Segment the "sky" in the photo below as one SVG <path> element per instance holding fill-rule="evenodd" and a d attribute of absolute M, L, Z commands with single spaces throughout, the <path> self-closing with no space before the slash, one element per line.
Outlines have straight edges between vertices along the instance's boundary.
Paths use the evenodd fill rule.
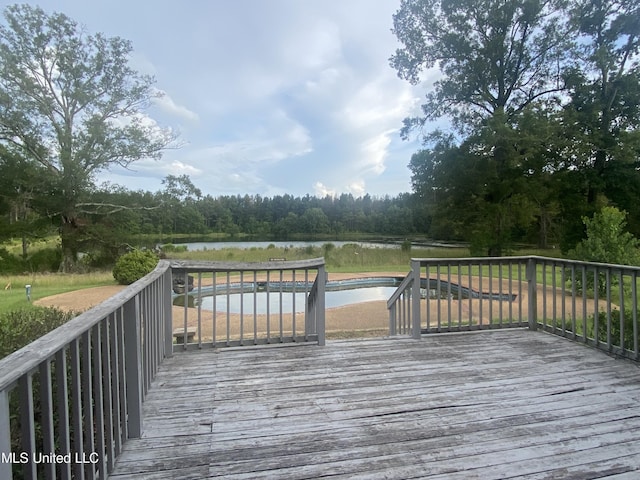
<path fill-rule="evenodd" d="M 401 5 L 398 0 L 43 0 L 31 3 L 49 12 L 62 12 L 84 26 L 88 32 L 122 37 L 132 42 L 134 51 L 130 63 L 137 71 L 155 76 L 155 87 L 161 94 L 145 113 L 158 124 L 179 134 L 180 147 L 165 151 L 161 160 L 140 159 L 128 169 L 114 168 L 100 174 L 95 180 L 154 192 L 162 189 L 161 180 L 168 175 L 188 175 L 204 195 L 312 195 L 368 194 L 379 197 L 411 191 L 409 163 L 412 154 L 421 147 L 417 140 L 405 141 L 398 136 L 404 117 L 418 115 L 421 101 L 436 74 L 424 76 L 425 80 L 415 87 L 398 77 L 388 60 L 399 45 L 391 31 L 393 15 Z M 14 2 L 0 1 L 2 7 Z"/>

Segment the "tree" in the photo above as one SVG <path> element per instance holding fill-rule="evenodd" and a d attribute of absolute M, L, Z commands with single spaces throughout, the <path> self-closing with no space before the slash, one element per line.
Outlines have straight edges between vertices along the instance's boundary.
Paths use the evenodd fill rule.
<path fill-rule="evenodd" d="M 4 10 L 5 25 L 0 25 L 0 141 L 8 149 L 20 152 L 28 162 L 40 165 L 46 170 L 49 200 L 41 213 L 57 220 L 60 230 L 63 253 L 62 270 L 67 271 L 74 267 L 83 224 L 81 206 L 97 172 L 115 165 L 127 166 L 132 162 L 144 158 L 159 158 L 162 152 L 175 138 L 169 130 L 162 130 L 142 112 L 154 95 L 153 78 L 138 73 L 129 66 L 128 59 L 132 49 L 131 43 L 118 37 L 108 38 L 101 34 L 90 35 L 72 19 L 60 13 L 46 14 L 41 8 L 28 5 L 12 5 Z M 84 205 L 85 211 L 92 205 Z"/>
<path fill-rule="evenodd" d="M 406 137 L 414 128 L 423 128 L 431 120 L 448 116 L 459 133 L 467 137 L 460 141 L 448 137 L 444 144 L 441 136 L 422 135 L 425 142 L 435 138 L 437 145 L 431 154 L 412 159 L 411 168 L 416 172 L 423 170 L 431 175 L 444 174 L 437 166 L 418 166 L 417 161 L 439 161 L 443 158 L 460 162 L 454 170 L 460 174 L 456 177 L 446 173 L 445 185 L 438 187 L 418 185 L 422 177 L 413 175 L 414 190 L 430 197 L 445 189 L 446 194 L 437 201 L 449 201 L 447 208 L 475 214 L 473 219 L 467 216 L 466 229 L 475 239 L 482 238 L 481 243 L 489 254 L 500 255 L 511 239 L 513 228 L 534 219 L 521 189 L 531 156 L 524 153 L 517 145 L 519 118 L 534 110 L 555 108 L 559 93 L 564 89 L 560 69 L 565 60 L 565 32 L 557 1 L 517 0 L 403 0 L 400 8 L 394 16 L 394 32 L 403 46 L 389 59 L 399 76 L 415 84 L 424 70 L 436 66 L 442 75 L 426 98 L 421 117 L 405 119 L 403 133 Z"/>
<path fill-rule="evenodd" d="M 626 230 L 626 219 L 627 213 L 614 207 L 604 207 L 591 218 L 583 217 L 582 220 L 586 228 L 586 237 L 570 253 L 570 257 L 585 261 L 629 265 L 640 265 L 640 241 Z"/>
<path fill-rule="evenodd" d="M 603 204 L 611 202 L 631 212 L 631 222 L 640 233 L 640 215 L 635 207 L 640 199 L 640 175 L 638 171 L 640 154 L 640 69 L 637 57 L 640 49 L 640 9 L 637 0 L 577 0 L 572 5 L 571 20 L 576 32 L 577 40 L 574 50 L 576 61 L 566 74 L 570 101 L 564 109 L 565 136 L 574 140 L 567 156 L 571 162 L 574 174 L 583 185 L 583 209 L 576 211 L 574 201 L 565 207 L 571 214 L 573 227 L 566 231 L 583 233 L 578 220 L 585 215 L 591 216 Z M 572 237 L 565 242 L 570 245 L 580 238 Z"/>
<path fill-rule="evenodd" d="M 402 0 L 400 8 L 393 17 L 393 31 L 402 45 L 390 59 L 390 65 L 398 71 L 398 76 L 414 84 L 419 83 L 422 71 L 436 66 L 443 76 L 436 81 L 422 108 L 423 117 L 405 119 L 405 134 L 431 120 L 449 116 L 461 131 L 472 131 L 488 118 L 498 114 L 508 121 L 528 106 L 563 90 L 559 68 L 564 61 L 566 31 L 563 27 L 557 1 L 516 0 Z"/>

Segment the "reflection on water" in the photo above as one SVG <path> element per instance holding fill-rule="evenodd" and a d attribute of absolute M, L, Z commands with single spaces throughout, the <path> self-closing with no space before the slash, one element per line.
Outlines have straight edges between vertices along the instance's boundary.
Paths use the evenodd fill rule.
<path fill-rule="evenodd" d="M 227 311 L 227 298 L 230 313 L 240 313 L 242 307 L 243 314 L 253 314 L 255 309 L 256 314 L 266 314 L 268 309 L 270 313 L 279 312 L 282 305 L 282 312 L 293 312 L 295 302 L 295 312 L 305 312 L 305 296 L 304 292 L 294 294 L 289 292 L 280 293 L 276 292 L 257 292 L 255 296 L 255 308 L 253 293 L 222 295 L 215 296 L 215 311 Z M 373 301 L 385 301 L 395 292 L 395 287 L 368 287 L 344 290 L 330 291 L 325 292 L 325 308 L 333 308 L 357 303 Z M 214 310 L 214 296 L 202 297 L 202 310 Z"/>

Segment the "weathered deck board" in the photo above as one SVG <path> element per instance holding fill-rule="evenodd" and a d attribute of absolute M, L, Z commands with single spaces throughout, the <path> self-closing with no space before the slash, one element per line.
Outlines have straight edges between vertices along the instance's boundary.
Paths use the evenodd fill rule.
<path fill-rule="evenodd" d="M 194 478 L 282 478 L 497 479 L 605 478 L 620 480 L 640 477 L 640 378 L 638 366 L 552 335 L 519 329 L 429 336 L 419 341 L 404 339 L 329 342 L 326 347 L 251 348 L 180 353 L 164 362 L 145 403 L 145 436 L 128 442 L 111 478 Z"/>

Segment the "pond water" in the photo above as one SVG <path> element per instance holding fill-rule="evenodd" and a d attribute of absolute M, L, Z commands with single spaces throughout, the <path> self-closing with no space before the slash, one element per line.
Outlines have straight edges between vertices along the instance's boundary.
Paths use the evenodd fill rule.
<path fill-rule="evenodd" d="M 229 248 L 235 248 L 248 250 L 253 248 L 266 249 L 271 245 L 277 248 L 304 248 L 310 246 L 320 248 L 325 244 L 330 243 L 339 248 L 346 244 L 356 244 L 364 248 L 400 248 L 399 243 L 365 242 L 343 241 L 235 241 L 224 241 L 222 242 L 197 242 L 175 243 L 176 246 L 186 246 L 188 251 L 211 250 L 219 250 Z"/>

